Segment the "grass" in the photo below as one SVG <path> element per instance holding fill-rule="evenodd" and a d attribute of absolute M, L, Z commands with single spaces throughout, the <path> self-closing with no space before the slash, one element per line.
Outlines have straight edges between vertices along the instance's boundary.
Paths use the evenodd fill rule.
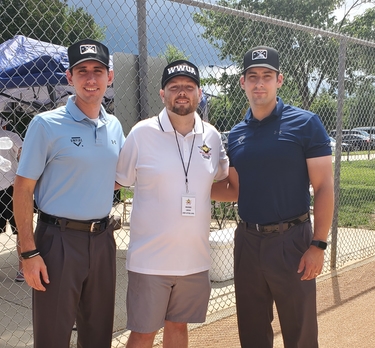
<path fill-rule="evenodd" d="M 127 188 L 121 187 L 120 190 L 120 198 L 122 202 L 124 200 L 124 196 L 126 196 L 126 199 L 133 198 L 133 190 L 131 190 Z"/>
<path fill-rule="evenodd" d="M 351 162 L 341 161 L 340 189 L 338 223 L 339 227 L 348 227 L 370 229 L 375 230 L 375 160 L 360 160 Z M 230 209 L 217 210 L 213 208 L 213 218 L 218 220 L 223 220 L 222 223 L 230 217 L 227 215 L 231 213 Z M 133 194 L 132 190 L 121 188 L 121 200 L 124 200 L 124 194 L 126 194 L 126 198 L 132 198 Z"/>
<path fill-rule="evenodd" d="M 341 162 L 340 189 L 338 223 L 340 227 L 350 227 L 371 229 L 375 229 L 375 160 L 359 160 L 361 161 Z"/>

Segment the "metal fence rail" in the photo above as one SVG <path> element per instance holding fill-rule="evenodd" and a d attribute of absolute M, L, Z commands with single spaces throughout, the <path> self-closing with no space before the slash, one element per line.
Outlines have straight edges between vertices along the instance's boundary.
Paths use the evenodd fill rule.
<path fill-rule="evenodd" d="M 375 43 L 347 36 L 340 33 L 249 12 L 245 7 L 225 7 L 223 1 L 94 0 L 31 0 L 15 1 L 5 0 L 0 3 L 1 16 L 0 47 L 19 35 L 23 35 L 31 48 L 37 51 L 35 40 L 56 45 L 55 52 L 63 55 L 66 47 L 79 39 L 91 37 L 103 42 L 110 48 L 115 78 L 103 102 L 108 110 L 119 117 L 126 135 L 136 122 L 160 112 L 162 105 L 159 95 L 161 72 L 167 61 L 184 57 L 198 65 L 201 72 L 204 100 L 200 107 L 201 115 L 225 134 L 242 119 L 247 108 L 247 100 L 238 83 L 244 53 L 253 46 L 262 45 L 273 46 L 279 50 L 285 82 L 279 93 L 284 101 L 318 113 L 328 132 L 335 131 L 336 142 L 332 158 L 335 175 L 335 212 L 323 271 L 327 273 L 351 263 L 374 255 L 375 250 L 374 193 L 363 175 L 375 169 L 375 147 L 369 142 L 356 142 L 353 132 L 347 136 L 341 130 L 363 127 L 375 128 Z M 0 347 L 32 347 L 31 292 L 26 283 L 14 282 L 18 266 L 15 236 L 8 227 L 0 236 Z M 15 52 L 0 70 L 0 112 L 5 119 L 10 121 L 7 127 L 23 137 L 28 124 L 36 113 L 53 108 L 65 102 L 68 95 L 72 93 L 61 75 L 56 74 L 58 81 L 29 80 L 25 77 L 15 85 L 5 83 L 7 78 L 12 80 L 20 70 L 6 73 L 6 68 L 14 67 L 19 53 Z M 238 220 L 236 204 L 213 202 L 210 240 L 212 264 L 211 270 L 212 290 L 207 320 L 216 320 L 234 312 L 233 261 L 233 232 Z M 124 218 L 122 229 L 116 232 L 118 266 L 115 323 L 112 347 L 123 347 L 127 342 L 125 298 L 127 283 L 125 262 L 129 239 L 129 214 L 131 207 L 131 194 L 123 201 L 114 196 L 113 213 Z M 29 63 L 25 72 L 43 72 L 43 68 Z M 4 59 L 5 51 L 0 49 L 0 59 Z M 72 348 L 76 338 L 73 331 Z"/>

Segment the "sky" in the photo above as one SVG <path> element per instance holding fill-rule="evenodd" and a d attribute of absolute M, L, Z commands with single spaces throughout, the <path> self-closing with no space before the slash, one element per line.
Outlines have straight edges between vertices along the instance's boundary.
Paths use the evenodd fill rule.
<path fill-rule="evenodd" d="M 342 19 L 345 14 L 350 7 L 357 1 L 355 0 L 347 0 L 345 5 L 343 6 L 339 9 L 335 11 L 334 12 L 336 16 L 338 19 Z M 364 4 L 362 4 L 354 9 L 350 11 L 351 15 L 349 17 L 352 19 L 354 16 L 362 14 L 364 11 L 372 7 L 374 7 L 374 4 L 366 3 Z"/>
<path fill-rule="evenodd" d="M 153 1 L 147 1 L 147 34 L 149 39 L 148 50 L 150 56 L 157 56 L 165 52 L 167 44 L 172 44 L 187 55 L 196 65 L 221 65 L 230 64 L 230 61 L 221 61 L 218 57 L 218 52 L 199 36 L 204 31 L 192 20 L 192 14 L 196 9 L 193 7 L 162 0 L 155 0 Z M 115 0 L 111 1 L 91 0 L 68 0 L 68 5 L 82 7 L 88 12 L 94 16 L 96 22 L 101 26 L 107 26 L 105 43 L 109 48 L 111 52 L 120 52 L 138 54 L 137 20 L 136 0 Z"/>
<path fill-rule="evenodd" d="M 218 56 L 219 52 L 209 45 L 206 40 L 200 37 L 204 29 L 195 23 L 192 18 L 192 13 L 198 10 L 191 6 L 183 5 L 169 1 L 159 0 L 147 0 L 147 33 L 149 41 L 148 46 L 148 52 L 150 56 L 157 56 L 165 52 L 167 44 L 172 44 L 187 55 L 189 59 L 197 65 L 207 67 L 208 65 L 227 66 L 232 63 L 228 60 L 220 60 Z M 68 0 L 68 5 L 82 7 L 88 12 L 94 16 L 96 22 L 101 26 L 107 27 L 104 43 L 109 47 L 111 53 L 120 52 L 138 54 L 137 17 L 137 0 Z M 344 15 L 346 8 L 350 7 L 354 0 L 347 0 L 347 5 L 335 12 L 338 19 Z M 371 4 L 364 4 L 354 11 L 352 15 L 361 14 L 366 9 L 375 5 Z M 216 69 L 215 74 L 223 71 L 223 69 Z"/>

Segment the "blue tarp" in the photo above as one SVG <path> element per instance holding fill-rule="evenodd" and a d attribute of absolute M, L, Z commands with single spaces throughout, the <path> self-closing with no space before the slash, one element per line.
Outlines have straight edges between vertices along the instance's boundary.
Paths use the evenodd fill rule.
<path fill-rule="evenodd" d="M 63 101 L 65 97 L 73 93 L 74 89 L 68 85 L 66 78 L 66 71 L 69 65 L 66 47 L 45 42 L 26 37 L 21 35 L 18 35 L 0 45 L 0 111 L 6 108 L 9 100 L 28 106 L 37 111 L 44 111 L 57 106 L 57 103 Z M 206 95 L 203 93 L 201 101 L 199 105 L 199 110 L 202 118 L 207 120 L 208 116 L 207 101 Z M 107 104 L 113 99 L 113 88 L 108 88 L 105 97 Z M 110 68 L 113 68 L 113 58 L 111 54 L 110 59 Z"/>
<path fill-rule="evenodd" d="M 37 111 L 44 111 L 57 106 L 60 103 L 66 101 L 66 97 L 74 92 L 74 88 L 69 86 L 66 77 L 66 71 L 69 65 L 67 51 L 66 47 L 45 42 L 26 37 L 21 35 L 18 35 L 0 45 L 0 110 L 6 110 L 8 106 L 8 101 L 16 102 L 24 108 L 32 107 L 28 112 Z M 113 89 L 109 87 L 106 93 L 106 98 L 110 101 L 113 97 Z M 113 68 L 113 59 L 110 55 L 110 67 Z"/>
<path fill-rule="evenodd" d="M 69 65 L 66 47 L 61 46 L 32 39 L 21 35 L 18 35 L 13 38 L 5 42 L 0 45 L 0 91 L 7 89 L 42 86 L 48 85 L 53 86 L 57 84 L 63 85 L 67 85 L 67 81 L 65 76 L 65 72 Z"/>

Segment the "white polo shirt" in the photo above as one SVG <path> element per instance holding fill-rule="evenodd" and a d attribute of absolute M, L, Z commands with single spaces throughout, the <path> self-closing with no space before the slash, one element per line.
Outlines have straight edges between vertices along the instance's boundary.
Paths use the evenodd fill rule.
<path fill-rule="evenodd" d="M 175 133 L 165 108 L 159 115 L 142 121 L 135 125 L 129 134 L 121 151 L 117 168 L 116 181 L 123 186 L 135 185 L 130 224 L 130 243 L 127 255 L 127 269 L 139 273 L 159 275 L 186 275 L 208 270 L 210 266 L 210 253 L 209 238 L 211 211 L 210 191 L 214 179 L 222 181 L 228 174 L 228 160 L 218 132 L 212 125 L 202 121 L 196 112 L 195 117 L 195 125 L 193 131 L 185 136 Z M 186 196 L 185 173 L 182 163 L 182 158 L 187 169 L 191 154 L 191 159 L 187 175 L 188 179 L 189 194 L 195 198 L 195 216 L 182 216 L 182 197 Z M 176 134 L 180 148 L 180 152 L 176 140 Z"/>

